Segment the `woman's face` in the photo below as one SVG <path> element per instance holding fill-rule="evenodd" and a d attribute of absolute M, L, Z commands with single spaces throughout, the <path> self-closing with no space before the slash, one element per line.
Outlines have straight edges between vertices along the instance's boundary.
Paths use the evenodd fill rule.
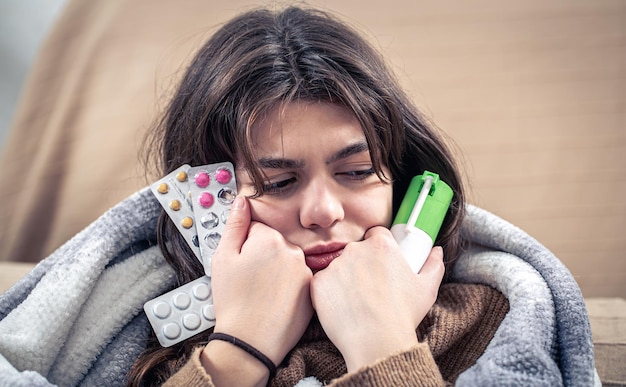
<path fill-rule="evenodd" d="M 279 232 L 290 242 L 303 250 L 307 264 L 314 272 L 325 268 L 335 258 L 339 256 L 347 243 L 361 240 L 368 229 L 374 226 L 389 226 L 392 219 L 392 184 L 381 181 L 374 171 L 366 140 L 361 127 L 353 114 L 343 107 L 327 103 L 293 102 L 274 110 L 263 120 L 253 127 L 254 156 L 262 172 L 267 176 L 261 197 L 250 199 L 252 220 L 266 224 Z M 238 169 L 237 176 L 240 194 L 248 196 L 255 194 L 253 182 L 245 169 Z M 391 179 L 390 170 L 383 168 L 385 176 Z"/>

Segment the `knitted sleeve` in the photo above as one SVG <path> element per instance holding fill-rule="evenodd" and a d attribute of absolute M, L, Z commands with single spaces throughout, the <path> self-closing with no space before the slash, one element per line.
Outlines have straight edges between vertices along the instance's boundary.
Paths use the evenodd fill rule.
<path fill-rule="evenodd" d="M 200 362 L 200 357 L 203 347 L 201 346 L 196 348 L 190 357 L 189 361 L 162 385 L 168 387 L 175 387 L 182 386 L 180 387 L 199 386 L 214 386 L 210 376 L 206 372 Z"/>
<path fill-rule="evenodd" d="M 444 381 L 427 343 L 420 343 L 411 350 L 397 353 L 362 368 L 356 372 L 347 374 L 335 380 L 332 385 L 334 387 L 341 387 L 371 385 L 392 386 L 445 386 Z"/>
<path fill-rule="evenodd" d="M 332 386 L 341 387 L 372 385 L 415 386 L 444 386 L 444 382 L 427 344 L 421 343 L 411 350 L 395 354 L 363 368 L 354 373 L 347 374 L 334 381 Z M 163 385 L 167 387 L 213 386 L 211 378 L 205 371 L 200 362 L 200 353 L 203 347 L 198 347 L 185 365 Z"/>

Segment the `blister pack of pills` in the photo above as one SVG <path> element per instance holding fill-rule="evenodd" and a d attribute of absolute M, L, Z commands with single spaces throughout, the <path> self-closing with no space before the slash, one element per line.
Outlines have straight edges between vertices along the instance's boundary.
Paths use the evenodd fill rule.
<path fill-rule="evenodd" d="M 202 262 L 201 255 L 197 233 L 193 216 L 191 193 L 189 189 L 189 165 L 183 165 L 166 176 L 151 185 L 151 190 L 188 244 L 198 259 Z"/>
<path fill-rule="evenodd" d="M 237 190 L 232 164 L 227 162 L 189 168 L 189 187 L 193 201 L 192 205 L 202 260 L 206 275 L 210 276 L 211 259 L 221 239 L 221 234 L 230 211 L 231 206 L 236 196 Z"/>
<path fill-rule="evenodd" d="M 161 345 L 168 347 L 215 326 L 215 320 L 211 289 L 211 281 L 209 277 L 203 276 L 150 301 L 144 303 L 144 310 L 150 322 Z"/>
<path fill-rule="evenodd" d="M 225 162 L 197 167 L 184 165 L 169 174 L 165 177 L 151 185 L 152 191 L 168 215 L 172 219 L 183 236 L 203 265 L 206 275 L 149 301 L 144 304 L 144 310 L 161 345 L 167 348 L 215 325 L 210 277 L 211 259 L 218 245 L 237 191 L 233 163 Z"/>

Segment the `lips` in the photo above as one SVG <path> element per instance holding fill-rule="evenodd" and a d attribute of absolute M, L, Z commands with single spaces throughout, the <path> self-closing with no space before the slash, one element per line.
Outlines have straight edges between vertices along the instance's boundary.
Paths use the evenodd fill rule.
<path fill-rule="evenodd" d="M 321 246 L 317 246 L 313 248 L 305 250 L 305 261 L 307 266 L 314 272 L 325 269 L 331 262 L 342 254 L 345 244 L 337 243 Z"/>

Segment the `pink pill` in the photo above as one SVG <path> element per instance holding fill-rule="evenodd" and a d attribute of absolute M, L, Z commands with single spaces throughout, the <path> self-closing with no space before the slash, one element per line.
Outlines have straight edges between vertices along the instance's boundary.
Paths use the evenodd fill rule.
<path fill-rule="evenodd" d="M 231 172 L 227 169 L 220 169 L 216 171 L 216 180 L 221 184 L 225 184 L 229 183 L 232 177 Z"/>
<path fill-rule="evenodd" d="M 210 177 L 207 173 L 203 172 L 201 172 L 195 175 L 195 182 L 197 186 L 203 188 L 207 187 L 210 183 Z"/>
<path fill-rule="evenodd" d="M 199 204 L 204 208 L 208 208 L 212 206 L 214 202 L 214 197 L 211 193 L 207 192 L 203 192 L 203 193 L 199 195 L 198 200 Z"/>

